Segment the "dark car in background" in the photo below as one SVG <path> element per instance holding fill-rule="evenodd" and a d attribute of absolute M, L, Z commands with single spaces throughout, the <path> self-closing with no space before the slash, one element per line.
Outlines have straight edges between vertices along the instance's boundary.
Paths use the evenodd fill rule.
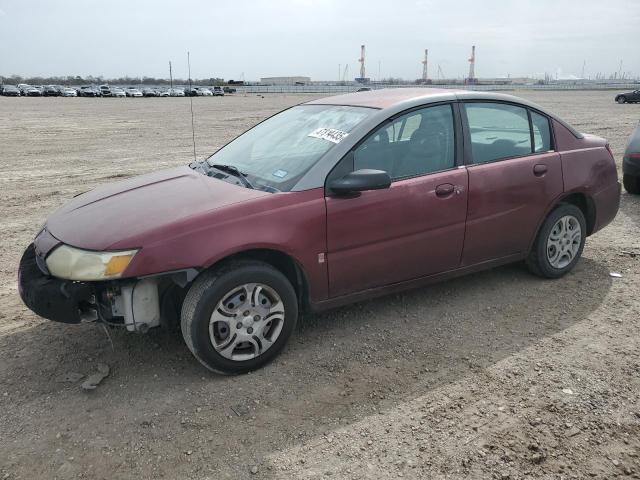
<path fill-rule="evenodd" d="M 619 94 L 615 96 L 615 101 L 620 104 L 629 103 L 635 103 L 640 102 L 640 90 L 635 90 L 633 91 Z"/>
<path fill-rule="evenodd" d="M 21 95 L 20 90 L 16 87 L 12 85 L 3 85 L 0 87 L 0 91 L 1 95 L 6 96 L 19 96 Z"/>
<path fill-rule="evenodd" d="M 76 91 L 78 92 L 78 96 L 83 97 L 100 97 L 101 95 L 100 89 L 94 86 L 82 86 Z"/>
<path fill-rule="evenodd" d="M 142 95 L 145 97 L 157 97 L 158 95 L 157 91 L 155 89 L 151 88 L 144 88 L 142 91 Z"/>
<path fill-rule="evenodd" d="M 581 133 L 534 103 L 509 95 L 467 91 L 407 88 L 355 93 L 319 99 L 284 110 L 253 127 L 204 160 L 110 184 L 77 196 L 51 215 L 19 262 L 19 292 L 25 304 L 39 316 L 67 323 L 97 321 L 139 332 L 161 325 L 179 324 L 188 348 L 203 365 L 216 372 L 243 373 L 264 365 L 281 351 L 294 329 L 300 312 L 321 310 L 521 260 L 535 275 L 557 279 L 572 270 L 581 257 L 586 238 L 609 224 L 619 210 L 620 190 L 615 162 L 606 139 Z"/>
<path fill-rule="evenodd" d="M 622 164 L 623 178 L 623 183 L 626 191 L 631 194 L 640 194 L 640 123 L 639 123 L 630 137 L 625 151 Z"/>
<path fill-rule="evenodd" d="M 61 88 L 55 85 L 48 85 L 44 87 L 42 94 L 44 96 L 60 96 L 61 94 Z"/>

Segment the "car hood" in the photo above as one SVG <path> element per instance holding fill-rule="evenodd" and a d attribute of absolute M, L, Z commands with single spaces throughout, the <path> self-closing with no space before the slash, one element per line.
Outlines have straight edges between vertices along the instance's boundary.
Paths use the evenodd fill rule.
<path fill-rule="evenodd" d="M 137 248 L 142 247 L 141 239 L 158 237 L 158 233 L 178 225 L 185 219 L 235 204 L 271 194 L 238 186 L 197 173 L 186 166 L 139 176 L 100 187 L 76 197 L 56 211 L 47 219 L 46 229 L 61 242 L 80 248 L 94 250 Z"/>

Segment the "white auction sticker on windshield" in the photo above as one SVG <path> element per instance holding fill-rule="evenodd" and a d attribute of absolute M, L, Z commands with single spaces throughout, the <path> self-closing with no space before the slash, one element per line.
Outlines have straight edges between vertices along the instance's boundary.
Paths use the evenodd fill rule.
<path fill-rule="evenodd" d="M 307 135 L 311 137 L 324 139 L 337 144 L 347 136 L 348 136 L 348 133 L 337 129 L 329 128 L 319 128 Z"/>

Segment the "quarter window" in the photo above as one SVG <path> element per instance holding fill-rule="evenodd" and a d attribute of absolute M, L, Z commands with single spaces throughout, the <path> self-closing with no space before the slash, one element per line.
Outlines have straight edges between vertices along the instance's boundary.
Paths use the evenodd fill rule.
<path fill-rule="evenodd" d="M 532 111 L 531 112 L 532 129 L 534 142 L 534 152 L 545 152 L 551 150 L 551 139 L 549 123 L 548 119 L 544 116 Z"/>
<path fill-rule="evenodd" d="M 527 112 L 525 108 L 506 104 L 473 102 L 464 104 L 470 133 L 473 163 L 484 163 L 512 157 L 527 155 L 532 153 L 531 134 Z"/>
<path fill-rule="evenodd" d="M 386 124 L 375 131 L 354 151 L 354 169 L 374 169 L 386 171 L 393 180 L 421 175 L 452 168 L 455 164 L 455 138 L 452 105 L 440 105 L 412 111 L 393 120 L 391 124 Z"/>

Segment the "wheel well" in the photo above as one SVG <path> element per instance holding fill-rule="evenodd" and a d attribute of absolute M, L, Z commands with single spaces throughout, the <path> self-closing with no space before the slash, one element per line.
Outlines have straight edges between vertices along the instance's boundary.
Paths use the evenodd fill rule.
<path fill-rule="evenodd" d="M 591 198 L 582 193 L 573 193 L 563 198 L 560 202 L 572 204 L 581 209 L 585 217 L 587 225 L 587 235 L 592 235 L 595 225 L 596 215 L 595 204 Z"/>
<path fill-rule="evenodd" d="M 295 259 L 287 254 L 277 250 L 267 249 L 253 249 L 234 254 L 224 258 L 214 264 L 209 268 L 214 268 L 223 263 L 240 259 L 250 259 L 264 262 L 272 266 L 282 273 L 289 280 L 296 292 L 300 310 L 306 310 L 308 306 L 308 284 L 304 272 Z"/>

